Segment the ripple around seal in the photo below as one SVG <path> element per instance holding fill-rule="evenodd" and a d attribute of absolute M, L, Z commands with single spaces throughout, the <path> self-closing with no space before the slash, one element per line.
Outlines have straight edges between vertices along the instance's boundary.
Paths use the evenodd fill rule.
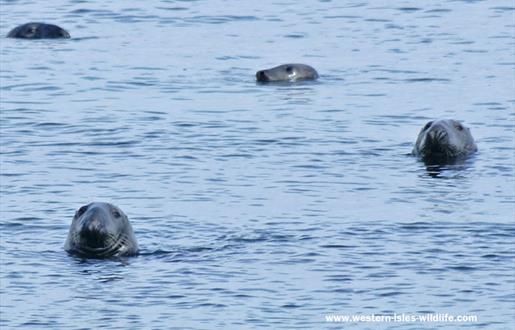
<path fill-rule="evenodd" d="M 513 324 L 514 197 L 513 78 L 513 49 L 510 20 L 514 5 L 510 2 L 467 1 L 400 3 L 313 1 L 251 5 L 240 2 L 228 7 L 226 1 L 160 1 L 151 6 L 134 0 L 96 3 L 82 0 L 62 0 L 45 5 L 32 1 L 3 1 L 1 35 L 25 21 L 28 13 L 68 29 L 73 38 L 59 41 L 2 39 L 0 50 L 0 186 L 0 328 L 76 328 L 78 324 L 107 329 L 148 328 L 204 329 L 233 328 L 316 329 L 342 327 L 325 321 L 324 314 L 432 313 L 477 314 L 480 321 L 454 327 L 504 329 Z M 67 256 L 61 248 L 76 207 L 92 200 L 111 201 L 130 215 L 141 249 L 139 257 L 114 260 L 85 260 Z M 428 166 L 409 155 L 422 124 L 435 118 L 458 118 L 468 123 L 480 149 L 478 154 L 460 165 Z M 320 74 L 319 81 L 291 84 L 256 84 L 255 71 L 287 62 L 312 64 Z M 394 324 L 397 329 L 424 329 L 424 325 Z M 359 323 L 351 327 L 366 330 L 371 325 Z"/>

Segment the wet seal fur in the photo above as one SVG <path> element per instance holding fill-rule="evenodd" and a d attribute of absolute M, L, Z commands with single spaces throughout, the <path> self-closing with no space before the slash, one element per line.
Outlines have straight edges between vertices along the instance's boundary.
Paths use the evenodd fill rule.
<path fill-rule="evenodd" d="M 428 122 L 422 129 L 419 134 L 412 152 L 414 155 L 419 157 L 426 162 L 433 163 L 451 163 L 457 160 L 462 159 L 474 153 L 478 150 L 469 128 L 464 126 L 461 122 L 451 119 L 441 119 Z"/>
<path fill-rule="evenodd" d="M 261 70 L 256 72 L 256 80 L 259 82 L 282 82 L 280 81 L 293 82 L 303 80 L 316 80 L 319 76 L 316 70 L 312 67 L 308 65 L 304 64 L 294 64 L 285 64 L 274 67 L 269 69 Z"/>
<path fill-rule="evenodd" d="M 58 26 L 51 24 L 42 23 L 38 22 L 31 22 L 19 26 L 11 30 L 7 35 L 8 38 L 35 39 L 52 38 L 52 39 L 59 38 L 70 38 L 70 34 L 65 30 Z"/>
<path fill-rule="evenodd" d="M 68 253 L 87 258 L 109 258 L 114 257 L 129 256 L 138 254 L 138 244 L 131 225 L 126 215 L 117 207 L 109 203 L 96 202 L 83 206 L 77 210 L 72 221 L 64 248 Z"/>

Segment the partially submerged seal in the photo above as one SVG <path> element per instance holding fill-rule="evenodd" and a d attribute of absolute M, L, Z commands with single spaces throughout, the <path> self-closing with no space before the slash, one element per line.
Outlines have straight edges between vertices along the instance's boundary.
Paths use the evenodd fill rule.
<path fill-rule="evenodd" d="M 425 161 L 432 162 L 447 162 L 466 157 L 478 150 L 469 128 L 465 126 L 457 120 L 447 119 L 442 119 L 428 122 L 422 129 L 419 134 L 412 153 Z"/>
<path fill-rule="evenodd" d="M 138 253 L 138 244 L 131 225 L 126 215 L 117 207 L 108 203 L 96 202 L 83 206 L 77 210 L 71 224 L 68 236 L 64 247 L 67 252 L 84 257 L 93 258 L 104 258 L 134 255 Z"/>
<path fill-rule="evenodd" d="M 7 35 L 8 38 L 36 39 L 51 38 L 70 38 L 70 34 L 65 30 L 57 25 L 35 22 L 31 22 L 19 26 L 11 30 Z"/>
<path fill-rule="evenodd" d="M 308 65 L 304 64 L 283 64 L 273 68 L 257 71 L 256 76 L 256 80 L 259 82 L 276 82 L 285 81 L 292 82 L 302 80 L 314 80 L 319 77 L 317 71 L 312 67 Z"/>

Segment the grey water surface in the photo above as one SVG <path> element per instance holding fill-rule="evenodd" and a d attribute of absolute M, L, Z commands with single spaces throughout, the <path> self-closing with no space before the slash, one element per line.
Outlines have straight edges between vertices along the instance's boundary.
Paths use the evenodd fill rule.
<path fill-rule="evenodd" d="M 0 161 L 0 328 L 69 329 L 435 329 L 512 329 L 515 325 L 515 110 L 514 2 L 509 0 L 429 1 L 316 0 L 230 1 L 219 0 L 103 1 L 67 0 L 46 2 L 1 0 Z M 83 260 L 66 255 L 63 246 L 75 209 L 92 201 L 109 201 L 121 207 L 131 220 L 141 248 L 140 256 L 121 260 Z M 480 152 L 462 164 L 430 168 L 409 154 L 420 128 L 434 117 L 462 119 L 476 139 Z M 395 314 L 476 314 L 477 323 L 330 323 L 324 317 L 329 314 Z M 256 84 L 255 71 L 289 62 L 310 64 L 319 70 L 319 81 L 292 84 Z M 57 24 L 71 32 L 69 40 L 23 40 L 2 38 L 13 28 L 30 20 Z"/>

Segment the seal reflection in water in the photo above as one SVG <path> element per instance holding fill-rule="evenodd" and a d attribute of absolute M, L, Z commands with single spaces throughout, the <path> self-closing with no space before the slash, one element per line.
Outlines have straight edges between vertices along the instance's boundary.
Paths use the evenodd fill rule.
<path fill-rule="evenodd" d="M 412 153 L 421 158 L 426 162 L 431 163 L 450 163 L 468 156 L 478 150 L 473 138 L 468 128 L 458 121 L 450 119 L 443 119 L 428 122 L 422 129 L 419 134 Z"/>
<path fill-rule="evenodd" d="M 304 64 L 283 64 L 270 69 L 261 70 L 256 72 L 256 80 L 259 82 L 278 82 L 283 81 L 292 82 L 302 80 L 314 80 L 318 78 L 318 74 L 316 70 L 312 67 L 308 65 Z"/>
<path fill-rule="evenodd" d="M 9 38 L 35 39 L 52 38 L 70 38 L 70 34 L 65 30 L 58 26 L 52 24 L 48 24 L 36 22 L 31 22 L 19 26 L 10 31 L 7 36 Z"/>
<path fill-rule="evenodd" d="M 111 204 L 107 203 L 96 202 L 83 206 L 75 213 L 65 245 L 65 250 L 70 253 L 84 257 L 93 258 L 104 258 L 134 255 L 138 253 L 138 245 L 131 225 L 126 215 L 117 207 Z"/>

